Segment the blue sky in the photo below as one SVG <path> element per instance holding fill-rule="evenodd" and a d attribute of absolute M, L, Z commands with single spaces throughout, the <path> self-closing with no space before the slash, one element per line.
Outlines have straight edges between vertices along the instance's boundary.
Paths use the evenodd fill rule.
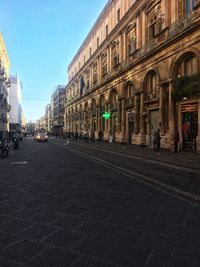
<path fill-rule="evenodd" d="M 3 34 L 6 47 L 11 64 L 11 74 L 18 74 L 23 85 L 22 98 L 23 108 L 27 122 L 31 120 L 34 121 L 39 118 L 44 114 L 45 106 L 50 102 L 51 94 L 57 84 L 67 84 L 67 67 L 107 2 L 107 0 L 48 0 L 0 0 L 0 30 Z"/>

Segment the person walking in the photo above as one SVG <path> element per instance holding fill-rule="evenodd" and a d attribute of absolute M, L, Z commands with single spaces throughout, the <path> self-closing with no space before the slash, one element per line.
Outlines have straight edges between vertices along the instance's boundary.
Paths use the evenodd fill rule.
<path fill-rule="evenodd" d="M 179 138 L 179 132 L 177 127 L 175 127 L 174 140 L 174 153 L 177 153 L 179 148 L 179 140 L 180 136 Z"/>
<path fill-rule="evenodd" d="M 95 134 L 93 130 L 91 133 L 91 140 L 93 144 L 95 140 Z"/>
<path fill-rule="evenodd" d="M 153 148 L 156 154 L 160 154 L 160 142 L 161 138 L 160 135 L 160 129 L 158 129 L 156 133 L 155 131 L 153 143 Z"/>

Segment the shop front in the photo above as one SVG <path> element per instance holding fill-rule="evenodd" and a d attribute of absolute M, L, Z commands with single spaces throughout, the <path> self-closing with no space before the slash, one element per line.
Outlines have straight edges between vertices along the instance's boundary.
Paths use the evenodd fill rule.
<path fill-rule="evenodd" d="M 187 150 L 196 151 L 196 141 L 198 134 L 198 103 L 190 103 L 186 104 L 182 104 L 181 107 L 181 111 L 182 131 L 182 146 L 183 150 Z"/>

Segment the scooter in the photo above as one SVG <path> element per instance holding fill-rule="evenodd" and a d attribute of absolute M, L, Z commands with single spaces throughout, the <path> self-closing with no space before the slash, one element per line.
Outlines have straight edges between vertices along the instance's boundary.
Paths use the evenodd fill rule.
<path fill-rule="evenodd" d="M 9 149 L 8 142 L 5 138 L 5 140 L 0 141 L 0 155 L 3 159 L 4 158 L 8 157 L 9 153 Z"/>

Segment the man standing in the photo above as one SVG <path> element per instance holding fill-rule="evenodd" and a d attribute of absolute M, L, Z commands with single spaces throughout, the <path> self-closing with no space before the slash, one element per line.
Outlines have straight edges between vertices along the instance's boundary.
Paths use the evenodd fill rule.
<path fill-rule="evenodd" d="M 174 153 L 177 153 L 178 152 L 179 140 L 179 132 L 177 127 L 175 127 L 174 140 Z"/>

